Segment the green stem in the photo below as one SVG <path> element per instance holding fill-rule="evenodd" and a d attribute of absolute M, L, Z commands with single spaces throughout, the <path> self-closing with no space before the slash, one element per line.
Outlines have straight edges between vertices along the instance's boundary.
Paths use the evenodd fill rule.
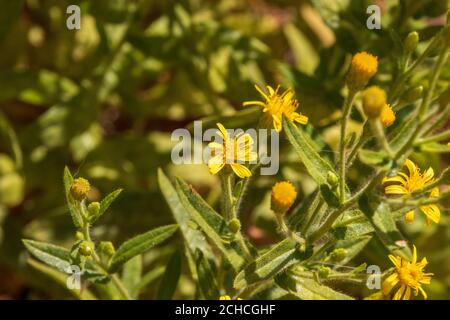
<path fill-rule="evenodd" d="M 376 119 L 372 119 L 370 120 L 372 128 L 378 140 L 382 147 L 387 153 L 390 158 L 393 159 L 394 155 L 394 154 L 388 142 L 384 133 L 384 130 L 381 123 L 379 119 L 378 118 Z"/>
<path fill-rule="evenodd" d="M 297 242 L 303 245 L 305 242 L 305 240 L 301 237 L 299 236 L 291 230 L 289 228 L 286 223 L 284 218 L 284 214 L 276 213 L 275 214 L 276 218 L 281 232 L 287 237 L 292 239 Z"/>
<path fill-rule="evenodd" d="M 432 76 L 430 81 L 430 85 L 420 106 L 418 115 L 419 121 L 423 120 L 427 114 L 428 108 L 434 93 L 437 81 L 438 80 L 444 65 L 447 58 L 447 47 L 444 47 L 442 50 L 437 62 L 432 72 Z M 404 145 L 400 149 L 396 154 L 395 158 L 400 158 L 410 147 L 412 145 L 419 134 L 425 122 L 419 122 L 415 130 Z"/>
<path fill-rule="evenodd" d="M 346 163 L 345 150 L 345 137 L 346 133 L 347 125 L 350 115 L 352 107 L 357 91 L 350 90 L 346 98 L 344 103 L 342 120 L 340 134 L 339 156 L 340 158 L 339 162 L 340 176 L 339 187 L 340 195 L 339 193 L 340 199 L 340 203 L 343 204 L 345 200 L 345 178 L 346 168 L 345 161 Z"/>

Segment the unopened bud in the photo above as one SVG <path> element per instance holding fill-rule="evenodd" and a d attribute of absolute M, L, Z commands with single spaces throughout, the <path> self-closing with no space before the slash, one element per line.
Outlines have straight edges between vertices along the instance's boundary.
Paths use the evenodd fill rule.
<path fill-rule="evenodd" d="M 334 262 L 339 262 L 345 259 L 348 253 L 346 249 L 342 248 L 338 248 L 334 250 L 333 251 L 330 255 L 331 260 L 336 261 Z"/>
<path fill-rule="evenodd" d="M 377 86 L 371 86 L 364 91 L 362 99 L 363 101 L 363 108 L 364 112 L 368 118 L 375 118 L 379 117 L 386 103 L 386 94 L 384 90 Z"/>
<path fill-rule="evenodd" d="M 80 248 L 79 248 L 81 255 L 86 256 L 91 256 L 94 250 L 94 244 L 90 241 L 84 241 L 80 244 Z"/>
<path fill-rule="evenodd" d="M 101 241 L 99 245 L 99 251 L 103 253 L 108 256 L 110 256 L 114 255 L 115 251 L 114 245 L 109 241 Z"/>
<path fill-rule="evenodd" d="M 236 233 L 240 230 L 241 226 L 240 220 L 236 218 L 232 218 L 234 219 L 231 219 L 228 225 L 229 228 L 232 233 Z"/>
<path fill-rule="evenodd" d="M 323 266 L 321 266 L 318 270 L 319 277 L 322 278 L 327 278 L 330 272 L 330 268 Z"/>
<path fill-rule="evenodd" d="M 419 40 L 419 35 L 417 32 L 413 31 L 412 33 L 411 31 L 405 39 L 403 44 L 406 52 L 409 53 L 413 52 L 416 48 L 418 44 Z"/>
<path fill-rule="evenodd" d="M 339 178 L 338 177 L 334 172 L 330 171 L 328 171 L 327 174 L 327 180 L 328 184 L 332 187 L 336 187 L 337 186 L 339 182 Z"/>
<path fill-rule="evenodd" d="M 77 231 L 75 235 L 75 238 L 78 240 L 84 240 L 84 236 L 82 232 L 78 231 Z"/>
<path fill-rule="evenodd" d="M 87 209 L 90 217 L 94 217 L 98 215 L 100 208 L 100 203 L 98 202 L 93 202 L 89 204 Z"/>

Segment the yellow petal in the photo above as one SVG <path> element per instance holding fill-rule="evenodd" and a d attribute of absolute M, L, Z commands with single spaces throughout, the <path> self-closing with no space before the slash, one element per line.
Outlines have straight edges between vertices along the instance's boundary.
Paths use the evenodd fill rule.
<path fill-rule="evenodd" d="M 388 194 L 400 195 L 407 194 L 408 192 L 403 186 L 393 185 L 389 186 L 388 185 L 385 189 L 385 193 Z"/>
<path fill-rule="evenodd" d="M 383 182 L 383 184 L 387 182 L 398 182 L 402 184 L 403 186 L 406 182 L 406 180 L 402 177 L 398 175 L 397 176 L 391 177 L 385 177 L 382 182 Z"/>
<path fill-rule="evenodd" d="M 219 129 L 222 134 L 223 139 L 226 141 L 227 137 L 227 132 L 225 128 L 221 123 L 217 123 L 216 125 L 217 125 Z"/>
<path fill-rule="evenodd" d="M 412 223 L 414 220 L 414 210 L 412 210 L 408 212 L 405 215 L 405 219 L 406 223 Z"/>
<path fill-rule="evenodd" d="M 273 118 L 273 123 L 274 127 L 277 132 L 281 132 L 282 128 L 282 123 L 280 118 L 276 116 L 271 117 Z"/>
<path fill-rule="evenodd" d="M 440 219 L 440 215 L 441 215 L 439 207 L 437 205 L 431 204 L 433 205 L 420 206 L 421 211 L 426 215 L 429 220 L 435 223 L 439 223 Z"/>
<path fill-rule="evenodd" d="M 417 260 L 417 250 L 415 245 L 413 245 L 413 250 L 412 263 L 415 264 L 416 264 Z"/>
<path fill-rule="evenodd" d="M 406 287 L 404 297 L 403 295 L 403 300 L 409 300 L 410 298 L 411 293 L 411 289 L 408 287 Z"/>
<path fill-rule="evenodd" d="M 258 85 L 255 85 L 256 90 L 267 100 L 269 99 L 265 92 L 263 91 L 262 90 Z"/>
<path fill-rule="evenodd" d="M 244 178 L 249 177 L 252 175 L 250 170 L 246 167 L 243 165 L 234 163 L 232 164 L 231 165 L 232 169 L 236 174 L 238 176 L 241 178 Z"/>
<path fill-rule="evenodd" d="M 224 163 L 216 164 L 212 163 L 208 163 L 208 167 L 211 174 L 215 175 L 216 174 L 224 167 Z"/>
<path fill-rule="evenodd" d="M 422 287 L 419 286 L 419 289 L 421 293 L 422 294 L 424 299 L 427 300 L 427 295 L 425 291 L 424 291 Z"/>
<path fill-rule="evenodd" d="M 266 108 L 266 104 L 264 102 L 260 101 L 245 101 L 247 102 L 243 102 L 243 106 L 260 106 L 264 108 L 265 106 Z"/>
<path fill-rule="evenodd" d="M 410 160 L 408 158 L 405 162 L 405 164 L 407 167 L 409 171 L 410 175 L 411 176 L 415 174 L 418 170 L 417 166 Z"/>
<path fill-rule="evenodd" d="M 394 273 L 389 276 L 389 277 L 385 279 L 382 285 L 383 294 L 386 295 L 388 295 L 392 289 L 398 282 L 398 277 L 397 273 Z"/>
<path fill-rule="evenodd" d="M 393 298 L 393 300 L 400 300 L 406 288 L 406 286 L 402 285 L 395 294 Z"/>
<path fill-rule="evenodd" d="M 391 255 L 388 256 L 389 258 L 396 268 L 400 268 L 401 266 L 401 258 Z"/>

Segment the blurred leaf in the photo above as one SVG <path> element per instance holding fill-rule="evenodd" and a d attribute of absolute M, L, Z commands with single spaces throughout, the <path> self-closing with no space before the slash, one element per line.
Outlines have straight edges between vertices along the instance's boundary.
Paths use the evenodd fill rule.
<path fill-rule="evenodd" d="M 132 298 L 136 299 L 139 294 L 138 286 L 139 287 L 141 281 L 142 269 L 142 255 L 137 255 L 124 264 L 122 275 L 122 281 L 125 287 L 126 287 Z"/>
<path fill-rule="evenodd" d="M 313 279 L 306 278 L 294 275 L 288 275 L 284 274 L 277 277 L 276 281 L 278 285 L 300 299 L 305 300 L 353 300 L 353 298 L 344 294 L 334 290 L 324 285 L 320 284 Z"/>
<path fill-rule="evenodd" d="M 157 295 L 157 299 L 162 300 L 168 300 L 172 299 L 177 287 L 181 273 L 181 269 L 182 257 L 180 250 L 176 250 L 171 257 L 166 267 L 165 272 L 161 280 L 158 293 Z"/>
<path fill-rule="evenodd" d="M 446 144 L 442 144 L 435 142 L 431 142 L 429 143 L 422 144 L 420 145 L 420 149 L 422 152 L 435 153 L 450 153 L 450 146 Z"/>
<path fill-rule="evenodd" d="M 160 189 L 165 199 L 169 206 L 176 221 L 180 227 L 181 232 L 189 249 L 193 254 L 198 248 L 203 253 L 206 258 L 211 259 L 214 257 L 213 253 L 201 230 L 196 230 L 189 225 L 189 221 L 192 221 L 190 215 L 184 208 L 172 184 L 159 167 L 158 172 L 158 181 Z"/>
<path fill-rule="evenodd" d="M 201 251 L 197 250 L 195 253 L 195 259 L 198 278 L 198 282 L 199 288 L 201 292 L 206 299 L 210 299 L 215 300 L 220 296 L 217 280 L 217 272 L 216 268 L 213 268 L 212 261 L 206 259 Z"/>
<path fill-rule="evenodd" d="M 22 9 L 22 7 L 25 1 L 23 0 L 16 0 L 12 1 L 6 0 L 0 0 L 0 6 L 3 10 L 0 10 L 0 43 L 2 43 L 4 39 L 9 33 L 12 28 L 19 17 Z"/>
<path fill-rule="evenodd" d="M 123 264 L 135 256 L 143 253 L 151 248 L 167 239 L 174 234 L 178 227 L 178 226 L 174 224 L 157 228 L 149 231 L 143 234 L 136 236 L 122 244 L 115 253 L 112 257 L 108 270 L 112 273 L 116 272 Z"/>

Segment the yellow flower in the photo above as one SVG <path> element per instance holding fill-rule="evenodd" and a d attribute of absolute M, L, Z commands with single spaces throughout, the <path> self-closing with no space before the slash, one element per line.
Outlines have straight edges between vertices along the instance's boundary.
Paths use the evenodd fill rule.
<path fill-rule="evenodd" d="M 257 157 L 257 153 L 251 150 L 254 142 L 252 138 L 249 134 L 241 134 L 234 137 L 229 136 L 225 128 L 221 123 L 216 123 L 220 131 L 219 135 L 222 137 L 222 143 L 214 142 L 209 143 L 208 145 L 212 152 L 213 157 L 208 161 L 209 170 L 211 174 L 216 174 L 226 166 L 224 165 L 229 165 L 234 172 L 241 178 L 250 177 L 251 175 L 251 171 L 243 165 L 236 162 L 256 161 Z"/>
<path fill-rule="evenodd" d="M 276 183 L 272 188 L 271 199 L 271 207 L 274 212 L 281 213 L 285 213 L 292 205 L 297 197 L 297 193 L 294 187 L 291 182 L 285 181 Z"/>
<path fill-rule="evenodd" d="M 368 118 L 378 118 L 382 113 L 383 109 L 386 104 L 386 94 L 384 90 L 377 86 L 370 86 L 363 92 L 362 99 L 362 103 L 364 112 Z"/>
<path fill-rule="evenodd" d="M 219 300 L 232 300 L 232 298 L 228 295 L 224 295 L 220 296 Z M 242 300 L 241 298 L 237 298 L 237 300 Z"/>
<path fill-rule="evenodd" d="M 282 130 L 282 115 L 293 121 L 306 125 L 309 118 L 296 111 L 299 105 L 298 101 L 294 97 L 294 92 L 290 88 L 281 94 L 278 92 L 280 88 L 279 85 L 275 90 L 270 86 L 266 86 L 268 93 L 265 93 L 259 86 L 255 85 L 255 87 L 265 100 L 264 102 L 260 101 L 247 101 L 243 103 L 243 106 L 250 106 L 254 105 L 262 107 L 264 112 L 266 112 L 273 122 L 273 126 L 278 133 Z"/>
<path fill-rule="evenodd" d="M 377 57 L 370 54 L 366 52 L 361 52 L 354 55 L 352 59 L 350 69 L 348 74 L 347 83 L 350 89 L 355 90 L 359 90 L 363 88 L 374 75 L 377 71 L 378 62 Z"/>
<path fill-rule="evenodd" d="M 424 268 L 428 263 L 426 258 L 424 258 L 419 262 L 417 262 L 417 251 L 415 246 L 413 246 L 413 257 L 412 261 L 408 261 L 398 256 L 389 255 L 389 258 L 395 266 L 394 272 L 388 277 L 384 281 L 382 285 L 383 294 L 387 297 L 395 286 L 399 288 L 393 296 L 393 300 L 409 300 L 411 296 L 411 290 L 413 290 L 416 297 L 420 291 L 424 298 L 427 299 L 427 295 L 423 289 L 421 284 L 429 284 L 431 279 L 432 273 L 424 273 Z"/>
<path fill-rule="evenodd" d="M 408 169 L 409 175 L 405 173 L 401 172 L 397 175 L 393 177 L 386 177 L 383 179 L 383 183 L 394 183 L 385 187 L 385 193 L 389 195 L 408 195 L 415 191 L 424 187 L 433 182 L 434 172 L 431 167 L 423 173 L 421 173 L 419 168 L 409 159 L 405 161 L 405 165 Z M 427 225 L 432 222 L 439 223 L 440 219 L 440 210 L 438 206 L 434 204 L 420 206 L 420 210 L 427 216 Z M 414 210 L 407 212 L 405 218 L 407 223 L 411 223 L 414 218 Z M 439 189 L 436 187 L 431 190 L 430 196 L 431 198 L 439 196 Z"/>
<path fill-rule="evenodd" d="M 383 107 L 380 117 L 380 119 L 384 127 L 388 127 L 393 124 L 394 120 L 395 122 L 396 117 L 394 112 L 389 104 L 385 104 Z"/>
<path fill-rule="evenodd" d="M 72 197 L 77 200 L 80 201 L 86 198 L 87 195 L 90 190 L 90 185 L 89 181 L 83 178 L 78 178 L 74 180 L 70 190 Z"/>

